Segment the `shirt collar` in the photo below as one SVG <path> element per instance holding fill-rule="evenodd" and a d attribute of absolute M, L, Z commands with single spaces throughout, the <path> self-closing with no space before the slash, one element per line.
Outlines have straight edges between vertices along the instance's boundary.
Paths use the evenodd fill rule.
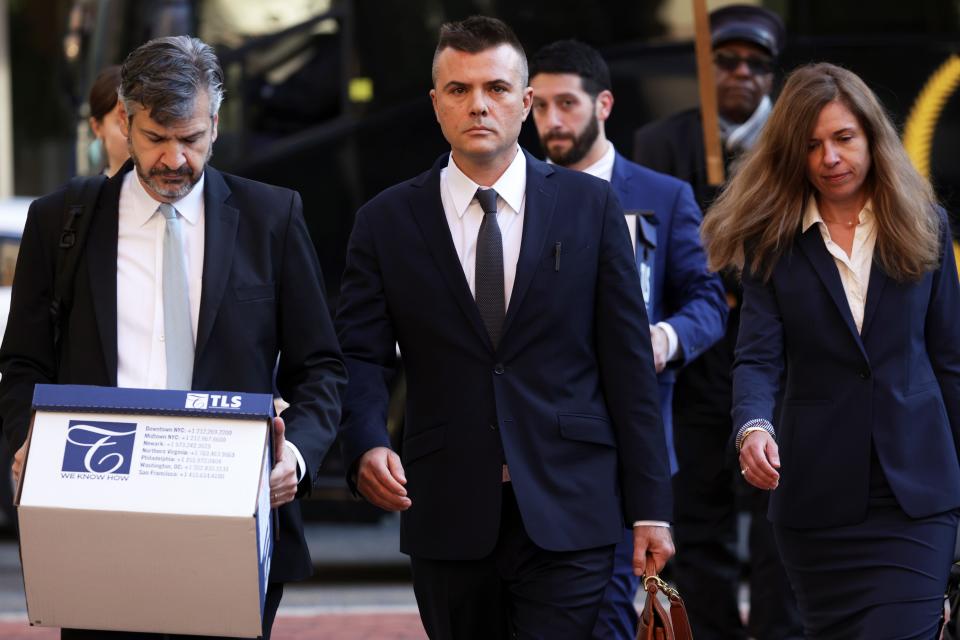
<path fill-rule="evenodd" d="M 612 181 L 612 176 L 616 153 L 613 144 L 608 141 L 608 146 L 606 151 L 601 158 L 591 165 L 583 169 L 583 172 L 602 179 L 608 182 Z"/>
<path fill-rule="evenodd" d="M 492 187 L 514 213 L 519 213 L 522 205 L 526 186 L 526 160 L 525 155 L 517 145 L 517 152 L 512 162 Z M 451 153 L 447 168 L 447 181 L 450 194 L 458 217 L 462 218 L 474 198 L 477 190 L 480 186 L 464 174 L 456 164 Z"/>
<path fill-rule="evenodd" d="M 802 232 L 806 232 L 813 225 L 819 223 L 825 226 L 826 224 L 822 217 L 817 204 L 815 196 L 811 195 L 808 199 L 803 217 L 802 226 Z M 868 199 L 858 215 L 858 223 L 861 225 L 873 221 L 872 200 Z"/>
<path fill-rule="evenodd" d="M 139 226 L 146 224 L 157 211 L 161 203 L 153 198 L 143 187 L 135 167 L 124 176 L 124 186 L 128 188 L 132 201 L 133 206 L 131 210 Z M 205 181 L 205 172 L 187 195 L 172 204 L 183 218 L 193 226 L 197 223 L 203 210 L 203 192 Z"/>

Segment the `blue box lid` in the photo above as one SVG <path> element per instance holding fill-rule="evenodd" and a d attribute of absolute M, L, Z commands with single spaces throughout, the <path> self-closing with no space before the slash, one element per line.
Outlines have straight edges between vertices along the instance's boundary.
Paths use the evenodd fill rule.
<path fill-rule="evenodd" d="M 164 414 L 171 415 L 231 417 L 241 419 L 270 419 L 274 414 L 273 398 L 270 394 L 233 392 L 227 391 L 192 391 L 125 388 L 79 385 L 59 385 L 37 384 L 34 391 L 33 410 L 139 414 Z"/>

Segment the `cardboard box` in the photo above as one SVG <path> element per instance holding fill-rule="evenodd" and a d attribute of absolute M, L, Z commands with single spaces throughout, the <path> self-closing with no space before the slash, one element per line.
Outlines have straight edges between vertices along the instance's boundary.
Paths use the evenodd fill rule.
<path fill-rule="evenodd" d="M 270 506 L 269 475 L 272 464 L 272 397 L 264 394 L 143 390 L 61 385 L 37 385 L 25 469 L 17 495 L 25 592 L 30 625 L 92 629 L 244 637 L 259 636 L 274 536 Z"/>

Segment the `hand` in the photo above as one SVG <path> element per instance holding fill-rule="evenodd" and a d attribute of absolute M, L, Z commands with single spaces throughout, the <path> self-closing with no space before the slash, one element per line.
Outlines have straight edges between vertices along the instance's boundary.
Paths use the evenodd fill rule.
<path fill-rule="evenodd" d="M 388 447 L 376 447 L 364 453 L 358 464 L 357 485 L 358 490 L 369 502 L 382 509 L 389 511 L 403 511 L 409 508 L 412 504 L 404 487 L 406 480 L 400 457 Z"/>
<path fill-rule="evenodd" d="M 780 476 L 779 472 L 780 462 L 777 444 L 771 435 L 765 431 L 759 430 L 748 433 L 741 444 L 739 460 L 741 472 L 745 480 L 754 487 L 766 490 L 772 490 L 777 488 Z"/>
<path fill-rule="evenodd" d="M 23 469 L 26 453 L 26 444 L 23 444 L 13 456 L 11 469 L 13 480 L 13 490 L 15 495 L 19 485 L 20 479 Z"/>
<path fill-rule="evenodd" d="M 270 475 L 271 508 L 276 508 L 291 501 L 295 498 L 297 490 L 297 463 L 295 455 L 285 444 L 285 425 L 283 419 L 276 416 L 273 420 L 274 456 L 275 462 Z"/>
<path fill-rule="evenodd" d="M 662 372 L 666 365 L 669 346 L 668 338 L 665 330 L 660 327 L 652 326 L 650 328 L 654 362 L 656 373 Z"/>
<path fill-rule="evenodd" d="M 633 527 L 634 545 L 633 567 L 635 575 L 640 576 L 644 575 L 648 556 L 652 559 L 658 573 L 662 570 L 666 563 L 675 553 L 675 549 L 669 527 L 641 525 Z"/>

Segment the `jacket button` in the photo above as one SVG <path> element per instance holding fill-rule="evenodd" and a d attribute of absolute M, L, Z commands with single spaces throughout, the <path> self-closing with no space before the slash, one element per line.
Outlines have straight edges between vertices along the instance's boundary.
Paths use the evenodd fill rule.
<path fill-rule="evenodd" d="M 502 375 L 505 371 L 505 369 L 502 363 L 497 363 L 494 368 L 494 373 L 498 375 Z"/>
<path fill-rule="evenodd" d="M 862 371 L 858 374 L 860 378 L 865 380 L 870 378 L 870 374 L 871 375 L 869 371 Z"/>
<path fill-rule="evenodd" d="M 497 426 L 494 424 L 490 424 L 489 426 L 490 430 L 496 431 L 497 430 Z"/>

